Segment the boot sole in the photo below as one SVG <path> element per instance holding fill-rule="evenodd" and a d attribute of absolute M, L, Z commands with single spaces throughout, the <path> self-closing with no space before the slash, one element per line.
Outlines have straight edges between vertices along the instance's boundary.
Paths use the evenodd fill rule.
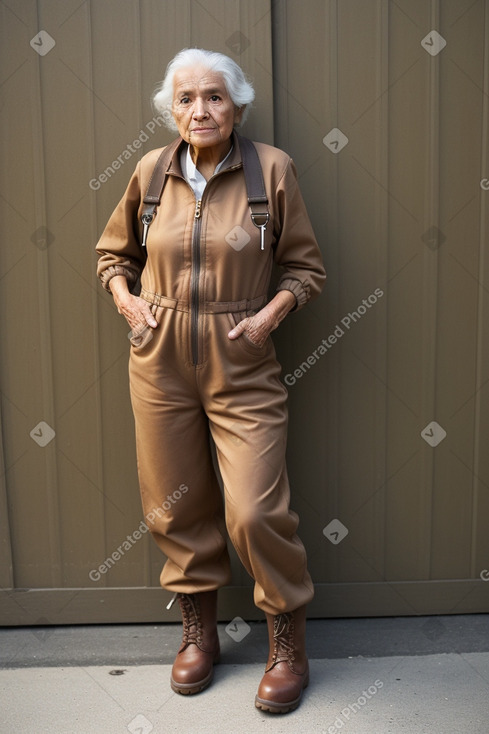
<path fill-rule="evenodd" d="M 200 681 L 192 683 L 185 684 L 176 682 L 171 676 L 170 680 L 170 684 L 173 691 L 180 694 L 185 695 L 190 695 L 200 693 L 208 687 L 212 681 L 213 677 L 213 668 L 205 678 Z"/>
<path fill-rule="evenodd" d="M 263 711 L 274 714 L 287 713 L 297 709 L 301 701 L 303 692 L 309 683 L 309 677 L 307 677 L 304 682 L 300 695 L 294 700 L 289 702 L 281 703 L 268 700 L 262 699 L 255 695 L 255 707 Z"/>
<path fill-rule="evenodd" d="M 170 684 L 173 691 L 183 695 L 190 695 L 199 693 L 206 689 L 209 686 L 213 679 L 214 673 L 214 666 L 220 662 L 220 653 L 217 653 L 213 661 L 213 665 L 205 678 L 199 681 L 191 683 L 179 683 L 174 680 L 172 676 L 170 678 Z"/>

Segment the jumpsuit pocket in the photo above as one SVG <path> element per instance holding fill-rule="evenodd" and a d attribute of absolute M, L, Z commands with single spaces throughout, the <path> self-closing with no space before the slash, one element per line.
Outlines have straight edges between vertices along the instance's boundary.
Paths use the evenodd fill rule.
<path fill-rule="evenodd" d="M 245 331 L 238 338 L 232 341 L 237 342 L 248 353 L 258 356 L 262 356 L 266 353 L 266 349 L 271 339 L 269 334 L 267 338 L 262 346 L 255 344 L 249 337 Z M 238 313 L 228 313 L 229 321 L 232 329 L 236 326 L 245 318 L 255 315 L 256 311 L 248 311 L 250 312 Z"/>
<path fill-rule="evenodd" d="M 155 329 L 149 326 L 145 326 L 140 330 L 131 330 L 128 335 L 132 349 L 138 352 L 142 351 L 151 341 L 153 337 Z M 158 325 L 160 324 L 163 307 L 159 307 L 153 304 L 150 309 Z"/>

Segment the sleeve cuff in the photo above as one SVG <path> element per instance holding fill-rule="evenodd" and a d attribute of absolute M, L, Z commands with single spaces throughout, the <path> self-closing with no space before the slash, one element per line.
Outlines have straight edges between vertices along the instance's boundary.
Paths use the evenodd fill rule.
<path fill-rule="evenodd" d="M 110 281 L 114 276 L 122 275 L 127 278 L 128 286 L 131 287 L 136 282 L 138 275 L 132 270 L 126 267 L 119 265 L 114 265 L 108 267 L 100 273 L 100 278 L 103 288 L 111 294 L 110 285 Z"/>
<path fill-rule="evenodd" d="M 281 279 L 277 287 L 277 292 L 281 290 L 288 290 L 292 292 L 296 299 L 296 305 L 292 308 L 290 312 L 297 311 L 307 303 L 309 299 L 309 294 L 307 288 L 298 280 L 287 276 Z"/>

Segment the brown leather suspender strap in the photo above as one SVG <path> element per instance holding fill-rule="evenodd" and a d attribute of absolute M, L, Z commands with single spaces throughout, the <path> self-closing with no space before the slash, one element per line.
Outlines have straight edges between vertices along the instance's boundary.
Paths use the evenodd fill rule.
<path fill-rule="evenodd" d="M 251 212 L 251 218 L 255 226 L 260 229 L 260 249 L 264 250 L 264 241 L 266 227 L 270 218 L 268 206 L 268 200 L 264 183 L 262 170 L 257 151 L 252 141 L 239 135 L 238 138 L 243 164 L 243 168 L 246 184 L 248 200 Z"/>
<path fill-rule="evenodd" d="M 237 136 L 241 154 L 251 216 L 254 225 L 260 229 L 260 249 L 264 251 L 264 241 L 265 229 L 270 218 L 268 203 L 263 177 L 262 169 L 256 149 L 252 141 L 238 134 Z M 160 202 L 162 193 L 168 177 L 168 171 L 173 156 L 182 139 L 179 137 L 167 146 L 160 155 L 156 163 L 143 200 L 144 205 L 141 216 L 143 227 L 142 246 L 145 247 L 149 228 L 155 216 L 156 208 Z"/>
<path fill-rule="evenodd" d="M 160 155 L 153 170 L 143 201 L 144 205 L 141 216 L 143 227 L 142 246 L 145 247 L 147 238 L 148 230 L 155 216 L 156 208 L 160 202 L 162 193 L 168 177 L 168 170 L 174 153 L 181 141 L 180 136 L 166 147 Z"/>

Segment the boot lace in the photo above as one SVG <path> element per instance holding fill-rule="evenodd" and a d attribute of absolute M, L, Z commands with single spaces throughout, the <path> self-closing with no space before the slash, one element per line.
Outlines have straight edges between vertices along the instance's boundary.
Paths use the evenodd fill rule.
<path fill-rule="evenodd" d="M 178 594 L 178 599 L 182 615 L 183 625 L 183 634 L 181 651 L 191 644 L 195 644 L 201 648 L 202 642 L 203 628 L 198 601 L 194 595 L 186 594 Z"/>
<path fill-rule="evenodd" d="M 271 662 L 267 669 L 270 670 L 276 664 L 280 662 L 286 662 L 292 670 L 295 657 L 294 652 L 294 621 L 292 613 L 282 613 L 274 616 L 273 647 L 273 652 Z"/>

